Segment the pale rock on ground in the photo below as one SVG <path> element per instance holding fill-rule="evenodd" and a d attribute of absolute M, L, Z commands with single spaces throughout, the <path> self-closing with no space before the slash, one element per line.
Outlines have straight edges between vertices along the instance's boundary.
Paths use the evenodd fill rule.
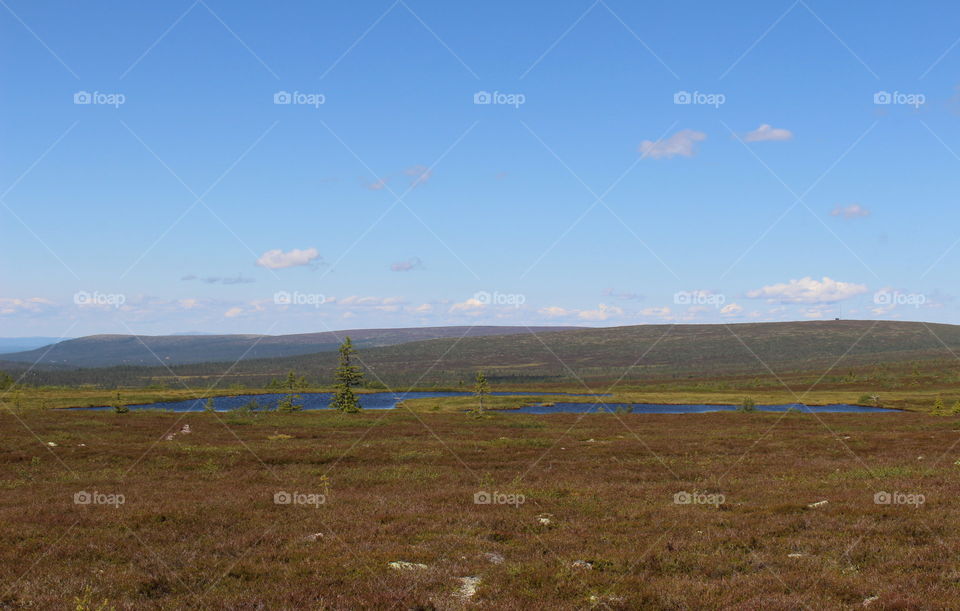
<path fill-rule="evenodd" d="M 483 554 L 483 558 L 492 564 L 498 565 L 503 563 L 505 559 L 504 556 L 496 552 L 487 552 Z"/>
<path fill-rule="evenodd" d="M 460 598 L 468 599 L 474 596 L 481 581 L 481 578 L 476 576 L 459 577 L 461 584 L 457 594 Z"/>
<path fill-rule="evenodd" d="M 389 567 L 396 570 L 407 570 L 424 569 L 428 568 L 426 564 L 416 563 L 405 561 L 394 561 L 387 564 Z"/>

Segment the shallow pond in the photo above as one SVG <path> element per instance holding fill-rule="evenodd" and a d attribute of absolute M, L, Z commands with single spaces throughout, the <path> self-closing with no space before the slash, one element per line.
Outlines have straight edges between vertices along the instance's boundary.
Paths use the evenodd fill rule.
<path fill-rule="evenodd" d="M 735 411 L 737 406 L 694 404 L 682 405 L 660 404 L 605 404 L 601 402 L 582 403 L 568 402 L 557 402 L 549 405 L 533 405 L 514 410 L 502 410 L 509 413 L 521 413 L 534 414 L 612 412 L 618 409 L 632 409 L 632 413 L 669 414 Z M 471 392 L 445 391 L 423 391 L 402 393 L 385 392 L 357 394 L 361 404 L 364 409 L 395 409 L 399 402 L 408 399 L 471 396 Z M 274 393 L 270 394 L 225 396 L 214 397 L 214 406 L 217 412 L 230 411 L 241 407 L 253 400 L 257 401 L 262 409 L 272 409 L 287 393 Z M 756 405 L 758 411 L 782 412 L 792 408 L 802 412 L 891 412 L 896 410 L 845 404 L 814 406 L 794 405 Z M 179 412 L 204 411 L 206 399 L 180 401 L 133 405 L 127 406 L 132 410 L 153 409 Z M 293 402 L 306 410 L 329 409 L 332 393 L 301 393 Z M 602 397 L 607 395 L 546 392 L 491 392 L 495 396 L 553 396 Z M 81 408 L 82 409 L 109 410 L 113 407 Z"/>
<path fill-rule="evenodd" d="M 608 413 L 626 409 L 635 414 L 667 414 L 702 413 L 738 410 L 737 406 L 729 405 L 685 404 L 663 404 L 581 403 L 562 402 L 551 405 L 533 405 L 510 411 L 519 413 L 536 414 L 563 413 Z M 898 410 L 845 404 L 837 404 L 817 406 L 809 406 L 801 404 L 779 405 L 755 405 L 757 411 L 774 412 L 782 412 L 792 409 L 804 413 L 835 413 L 894 412 Z"/>

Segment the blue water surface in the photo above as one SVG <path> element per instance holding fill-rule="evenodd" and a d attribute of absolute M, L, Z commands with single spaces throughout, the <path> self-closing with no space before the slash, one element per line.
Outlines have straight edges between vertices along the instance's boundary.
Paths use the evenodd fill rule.
<path fill-rule="evenodd" d="M 561 396 L 596 397 L 600 400 L 595 403 L 558 402 L 546 405 L 532 405 L 513 410 L 504 410 L 503 413 L 545 414 L 558 413 L 612 413 L 619 408 L 632 410 L 634 414 L 673 414 L 736 411 L 737 407 L 729 405 L 683 404 L 646 404 L 602 403 L 602 398 L 609 395 L 545 392 L 491 392 L 497 396 Z M 402 393 L 385 392 L 357 394 L 363 409 L 395 409 L 400 401 L 410 399 L 469 396 L 474 393 L 463 391 L 419 391 Z M 811 406 L 800 404 L 783 405 L 756 405 L 757 411 L 782 412 L 792 408 L 803 413 L 840 413 L 893 412 L 898 410 L 846 404 Z M 224 396 L 214 398 L 214 409 L 220 413 L 238 409 L 254 399 L 262 409 L 274 409 L 278 401 L 286 397 L 288 393 L 270 393 L 272 394 Z M 206 399 L 179 401 L 132 405 L 128 406 L 131 410 L 153 409 L 180 412 L 204 411 Z M 294 403 L 306 410 L 329 409 L 332 393 L 302 393 L 295 395 Z M 114 408 L 106 406 L 80 409 L 109 410 Z"/>
<path fill-rule="evenodd" d="M 445 397 L 472 396 L 473 392 L 459 391 L 413 391 L 404 393 L 386 392 L 357 394 L 363 409 L 395 409 L 398 403 L 404 400 L 411 399 Z M 219 412 L 231 411 L 241 407 L 253 400 L 257 401 L 261 409 L 274 409 L 277 403 L 289 393 L 270 393 L 268 394 L 224 396 L 214 398 L 214 409 Z M 131 410 L 154 409 L 181 412 L 200 411 L 204 410 L 207 399 L 192 399 L 188 400 L 128 405 Z M 329 409 L 333 393 L 295 393 L 293 402 L 305 410 Z M 496 396 L 580 396 L 599 397 L 608 395 L 549 392 L 490 392 Z M 108 406 L 83 409 L 107 410 L 114 409 Z"/>
<path fill-rule="evenodd" d="M 520 408 L 511 412 L 533 414 L 566 413 L 614 413 L 618 408 L 631 410 L 633 414 L 668 414 L 701 413 L 728 411 L 736 411 L 738 406 L 728 405 L 686 404 L 670 404 L 576 403 L 563 402 L 550 405 L 533 405 Z M 850 413 L 873 412 L 894 412 L 898 410 L 846 404 L 836 404 L 817 406 L 809 406 L 801 404 L 789 404 L 785 405 L 755 405 L 757 411 L 772 412 L 783 412 L 792 408 L 802 413 Z"/>

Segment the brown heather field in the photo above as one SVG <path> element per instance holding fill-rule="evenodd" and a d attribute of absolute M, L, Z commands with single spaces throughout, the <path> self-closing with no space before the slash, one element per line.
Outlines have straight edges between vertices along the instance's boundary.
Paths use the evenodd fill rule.
<path fill-rule="evenodd" d="M 28 410 L 0 415 L 0 609 L 74 609 L 586 609 L 813 609 L 870 607 L 876 609 L 956 608 L 960 585 L 957 499 L 960 494 L 960 419 L 915 413 L 866 414 L 528 415 L 499 413 L 477 420 L 463 414 L 402 412 L 265 414 L 133 413 Z M 877 492 L 925 495 L 923 504 L 876 504 Z M 314 505 L 274 503 L 277 492 L 326 495 Z M 499 499 L 523 504 L 475 504 L 476 492 L 500 493 Z M 715 504 L 673 502 L 678 491 Z M 464 576 L 479 578 L 472 596 L 461 591 Z M 75 504 L 79 492 L 98 493 L 95 503 Z M 426 565 L 405 569 L 390 568 L 394 560 Z"/>

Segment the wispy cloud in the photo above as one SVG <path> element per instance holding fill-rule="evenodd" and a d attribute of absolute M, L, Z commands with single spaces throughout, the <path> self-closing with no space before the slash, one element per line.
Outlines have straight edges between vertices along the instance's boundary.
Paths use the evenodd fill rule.
<path fill-rule="evenodd" d="M 649 157 L 655 159 L 671 158 L 676 156 L 691 157 L 696 154 L 696 143 L 703 141 L 708 137 L 705 133 L 689 129 L 684 129 L 666 139 L 658 141 L 643 140 L 638 148 L 643 157 Z"/>
<path fill-rule="evenodd" d="M 40 297 L 34 297 L 32 298 L 0 298 L 0 315 L 9 315 L 27 313 L 39 313 L 55 306 L 54 302 Z"/>
<path fill-rule="evenodd" d="M 776 141 L 787 141 L 793 139 L 793 134 L 790 130 L 779 128 L 775 128 L 768 124 L 762 124 L 756 129 L 747 133 L 743 138 L 747 142 Z"/>
<path fill-rule="evenodd" d="M 666 306 L 660 307 L 652 307 L 641 310 L 641 314 L 645 316 L 650 316 L 654 317 L 667 318 L 671 316 L 672 312 L 671 308 Z"/>
<path fill-rule="evenodd" d="M 309 248 L 307 249 L 295 249 L 285 252 L 280 249 L 276 249 L 265 252 L 256 262 L 257 265 L 270 269 L 279 269 L 300 266 L 309 265 L 321 258 L 316 248 Z"/>
<path fill-rule="evenodd" d="M 418 257 L 414 257 L 407 260 L 394 263 L 390 265 L 390 270 L 394 272 L 407 272 L 422 268 L 422 262 Z"/>
<path fill-rule="evenodd" d="M 433 170 L 427 166 L 421 165 L 415 165 L 404 170 L 405 175 L 412 177 L 411 188 L 422 185 L 429 181 L 433 174 Z"/>
<path fill-rule="evenodd" d="M 858 204 L 852 204 L 845 206 L 838 205 L 831 211 L 830 215 L 836 217 L 841 217 L 845 219 L 849 219 L 864 218 L 870 216 L 871 212 L 870 210 Z"/>
<path fill-rule="evenodd" d="M 868 290 L 866 285 L 837 281 L 825 276 L 820 281 L 809 277 L 805 277 L 801 279 L 792 279 L 787 283 L 783 283 L 771 285 L 747 292 L 747 297 L 754 299 L 765 299 L 773 303 L 816 304 L 823 304 L 834 303 L 863 294 Z"/>
<path fill-rule="evenodd" d="M 644 296 L 640 294 L 631 292 L 617 291 L 613 288 L 607 288 L 602 291 L 603 296 L 610 297 L 620 300 L 640 300 L 644 299 Z"/>
<path fill-rule="evenodd" d="M 379 191 L 385 189 L 387 185 L 389 178 L 385 177 L 372 182 L 365 182 L 364 185 L 368 190 Z"/>
<path fill-rule="evenodd" d="M 189 281 L 198 280 L 207 284 L 221 284 L 225 285 L 246 284 L 256 282 L 257 279 L 245 277 L 241 274 L 240 275 L 229 277 L 223 277 L 213 276 L 200 278 L 195 275 L 188 275 L 181 278 L 182 281 Z"/>
<path fill-rule="evenodd" d="M 558 306 L 552 306 L 540 308 L 537 313 L 549 318 L 577 318 L 588 321 L 604 321 L 610 318 L 624 315 L 624 310 L 617 306 L 613 306 L 600 303 L 596 309 L 569 309 Z"/>
<path fill-rule="evenodd" d="M 731 317 L 739 315 L 743 312 L 744 308 L 736 303 L 732 303 L 726 305 L 721 308 L 720 312 L 721 316 Z"/>
<path fill-rule="evenodd" d="M 600 302 L 595 310 L 582 310 L 577 313 L 578 318 L 590 321 L 604 321 L 612 317 L 621 316 L 624 314 L 624 310 L 617 306 L 609 306 Z"/>

